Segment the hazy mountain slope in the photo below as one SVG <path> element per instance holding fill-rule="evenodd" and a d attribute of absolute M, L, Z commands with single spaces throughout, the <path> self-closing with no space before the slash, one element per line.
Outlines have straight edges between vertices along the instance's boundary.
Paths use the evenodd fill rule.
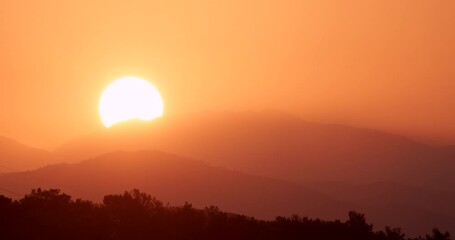
<path fill-rule="evenodd" d="M 33 148 L 4 137 L 0 137 L 0 173 L 4 173 L 9 172 L 30 170 L 38 168 L 49 164 L 56 163 L 52 153 L 42 150 Z"/>
<path fill-rule="evenodd" d="M 76 164 L 62 164 L 50 166 L 34 171 L 0 175 L 0 188 L 12 190 L 19 194 L 27 194 L 31 188 L 59 188 L 75 197 L 80 197 L 99 201 L 103 195 L 110 193 L 119 193 L 128 189 L 137 188 L 173 204 L 180 204 L 186 201 L 194 204 L 199 207 L 210 205 L 215 205 L 232 212 L 246 214 L 261 218 L 272 218 L 278 215 L 290 215 L 294 213 L 306 216 L 328 219 L 340 218 L 345 220 L 348 210 L 356 210 L 366 213 L 368 218 L 378 227 L 382 227 L 386 224 L 396 224 L 411 234 L 418 234 L 427 232 L 434 226 L 438 226 L 444 229 L 455 230 L 455 218 L 431 212 L 421 208 L 405 205 L 387 205 L 379 207 L 365 204 L 354 204 L 349 201 L 340 201 L 313 190 L 291 183 L 267 178 L 248 175 L 242 173 L 208 165 L 202 162 L 156 151 L 143 151 L 134 153 L 118 152 L 103 155 L 99 157 Z"/>
<path fill-rule="evenodd" d="M 425 188 L 420 188 L 408 186 L 393 182 L 380 182 L 368 184 L 348 184 L 340 182 L 318 182 L 304 185 L 309 188 L 336 198 L 346 201 L 361 203 L 365 203 L 378 209 L 383 209 L 384 207 L 397 206 L 411 206 L 415 208 L 424 209 L 430 212 L 438 213 L 442 215 L 455 216 L 455 192 L 451 191 L 443 191 Z"/>
<path fill-rule="evenodd" d="M 233 212 L 249 214 L 257 217 L 270 218 L 279 215 L 289 215 L 293 213 L 298 213 L 316 217 L 328 218 L 345 216 L 348 209 L 353 206 L 346 203 L 339 202 L 316 192 L 294 184 L 262 177 L 257 177 L 208 165 L 202 162 L 154 151 L 144 151 L 131 153 L 117 152 L 108 154 L 76 164 L 64 164 L 54 165 L 30 172 L 5 174 L 0 177 L 1 187 L 12 190 L 20 194 L 26 194 L 31 188 L 44 187 L 61 188 L 75 197 L 80 197 L 99 201 L 105 194 L 121 192 L 128 189 L 136 188 L 149 193 L 165 201 L 177 204 L 187 201 L 199 206 L 216 205 Z"/>
<path fill-rule="evenodd" d="M 411 185 L 428 186 L 451 190 L 455 180 L 455 150 L 451 148 L 437 148 L 415 142 L 407 138 L 374 130 L 362 129 L 338 125 L 311 123 L 290 115 L 271 111 L 262 112 L 226 113 L 212 113 L 184 118 L 163 118 L 147 124 L 129 123 L 68 143 L 57 149 L 55 153 L 69 160 L 77 160 L 115 150 L 158 149 L 206 161 L 221 166 L 257 175 L 267 176 L 299 182 L 332 180 L 336 181 L 361 182 L 394 181 Z"/>

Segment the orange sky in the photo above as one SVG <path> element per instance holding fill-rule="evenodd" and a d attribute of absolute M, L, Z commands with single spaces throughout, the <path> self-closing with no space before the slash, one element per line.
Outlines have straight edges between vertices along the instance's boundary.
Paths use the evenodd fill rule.
<path fill-rule="evenodd" d="M 0 0 L 0 134 L 35 146 L 51 148 L 69 139 L 100 129 L 102 125 L 97 112 L 98 101 L 102 91 L 112 80 L 125 76 L 138 76 L 149 80 L 160 90 L 165 102 L 166 115 L 207 110 L 226 110 L 231 111 L 270 108 L 285 110 L 312 121 L 338 122 L 414 135 L 451 139 L 455 142 L 455 1 L 401 0 L 349 1 L 259 0 L 193 1 L 181 0 L 159 1 L 134 0 L 122 1 L 106 0 L 50 1 Z"/>

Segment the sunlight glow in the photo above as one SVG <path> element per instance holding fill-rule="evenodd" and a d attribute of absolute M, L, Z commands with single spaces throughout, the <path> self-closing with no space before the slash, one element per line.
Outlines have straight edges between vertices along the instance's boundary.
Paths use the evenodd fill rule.
<path fill-rule="evenodd" d="M 144 79 L 133 77 L 126 77 L 117 80 L 110 84 L 103 92 L 99 105 L 99 113 L 104 126 L 109 127 L 117 123 L 133 119 L 138 119 L 148 121 L 163 115 L 163 101 L 158 91 L 154 86 Z"/>

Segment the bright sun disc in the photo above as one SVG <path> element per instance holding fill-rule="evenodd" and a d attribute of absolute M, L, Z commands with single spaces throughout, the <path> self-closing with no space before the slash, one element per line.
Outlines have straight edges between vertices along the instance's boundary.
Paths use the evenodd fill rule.
<path fill-rule="evenodd" d="M 143 79 L 132 77 L 126 77 L 117 80 L 110 84 L 104 91 L 101 97 L 99 108 L 99 113 L 104 126 L 109 127 L 117 123 L 133 119 L 150 120 L 163 115 L 163 101 L 157 89 L 150 83 Z"/>

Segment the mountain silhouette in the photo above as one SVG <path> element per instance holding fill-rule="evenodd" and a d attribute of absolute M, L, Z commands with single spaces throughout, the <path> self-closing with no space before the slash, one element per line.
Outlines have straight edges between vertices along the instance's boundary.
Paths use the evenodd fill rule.
<path fill-rule="evenodd" d="M 52 153 L 43 150 L 30 147 L 20 143 L 14 140 L 0 136 L 0 173 L 13 172 L 31 170 L 50 164 L 55 163 L 56 159 Z"/>
<path fill-rule="evenodd" d="M 75 161 L 117 150 L 131 150 L 156 149 L 205 161 L 220 166 L 252 174 L 271 177 L 301 183 L 324 181 L 339 181 L 353 183 L 398 182 L 406 185 L 428 187 L 451 191 L 455 182 L 455 147 L 435 147 L 419 143 L 405 137 L 374 130 L 357 128 L 339 125 L 312 123 L 284 113 L 273 111 L 262 112 L 226 113 L 215 113 L 197 114 L 186 118 L 172 117 L 164 118 L 148 123 L 134 123 L 115 126 L 111 129 L 67 143 L 56 149 L 55 153 L 66 160 Z"/>

